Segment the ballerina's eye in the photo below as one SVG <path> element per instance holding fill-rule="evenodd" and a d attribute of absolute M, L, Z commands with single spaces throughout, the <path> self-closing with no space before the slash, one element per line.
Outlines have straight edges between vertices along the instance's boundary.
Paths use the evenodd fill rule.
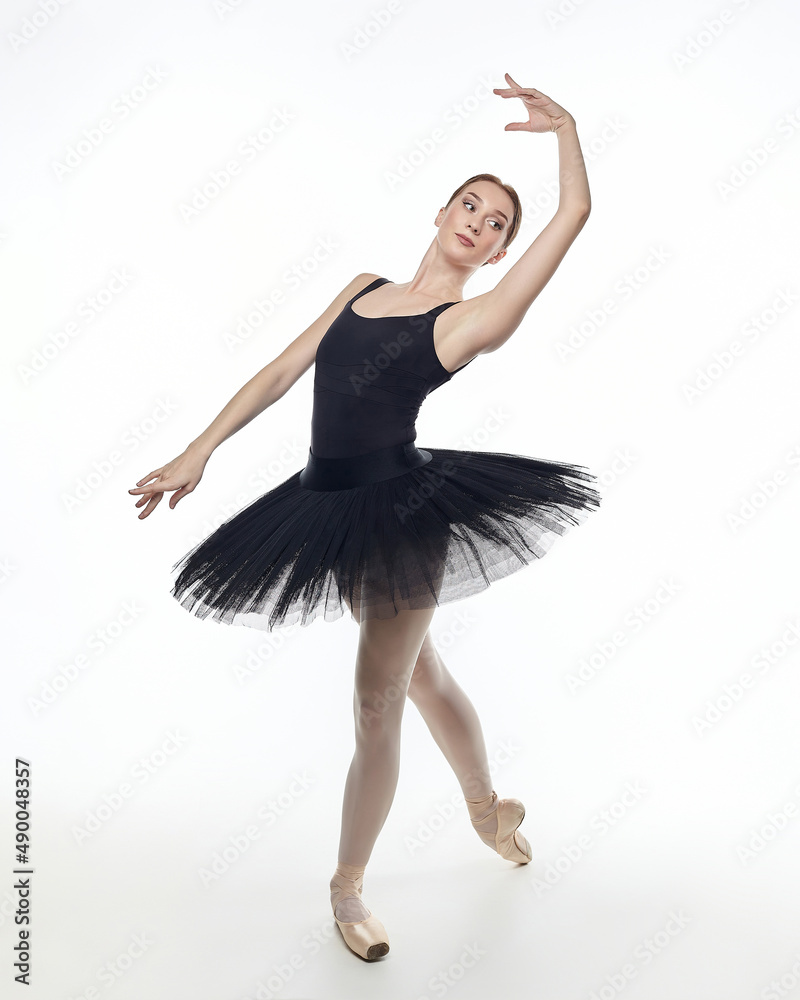
<path fill-rule="evenodd" d="M 500 231 L 502 228 L 502 224 L 501 224 L 495 220 L 490 220 L 496 228 L 496 231 Z M 466 199 L 461 202 L 466 206 L 473 206 L 474 209 L 474 203 Z"/>

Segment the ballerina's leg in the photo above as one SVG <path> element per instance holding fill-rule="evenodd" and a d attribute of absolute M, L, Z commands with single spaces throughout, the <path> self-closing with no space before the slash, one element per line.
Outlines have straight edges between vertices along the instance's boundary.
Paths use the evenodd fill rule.
<path fill-rule="evenodd" d="M 347 865 L 366 865 L 394 798 L 399 773 L 401 722 L 409 685 L 423 641 L 436 607 L 399 611 L 395 618 L 383 619 L 372 618 L 360 622 L 353 704 L 355 727 L 355 750 L 345 783 L 338 862 Z M 340 920 L 362 920 L 369 914 L 367 908 L 356 897 L 347 897 L 338 902 L 336 914 Z"/>

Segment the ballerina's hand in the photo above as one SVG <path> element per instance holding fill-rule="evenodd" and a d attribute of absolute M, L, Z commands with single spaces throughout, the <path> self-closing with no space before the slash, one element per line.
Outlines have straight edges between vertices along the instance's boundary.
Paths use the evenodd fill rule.
<path fill-rule="evenodd" d="M 169 506 L 172 510 L 183 497 L 194 490 L 201 478 L 208 458 L 187 450 L 164 466 L 151 472 L 138 481 L 135 488 L 129 489 L 130 494 L 143 494 L 136 503 L 137 508 L 147 503 L 145 510 L 138 515 L 139 520 L 147 517 L 161 500 L 165 491 L 178 490 L 169 500 Z M 144 486 L 155 477 L 155 482 Z"/>
<path fill-rule="evenodd" d="M 506 125 L 504 130 L 525 130 L 537 133 L 542 133 L 548 131 L 556 131 L 566 123 L 571 121 L 574 125 L 574 119 L 565 109 L 553 101 L 546 95 L 532 88 L 523 88 L 518 85 L 509 74 L 505 73 L 506 80 L 512 85 L 508 88 L 494 88 L 493 92 L 505 98 L 512 97 L 518 97 L 522 100 L 530 120 L 526 122 L 514 122 Z"/>

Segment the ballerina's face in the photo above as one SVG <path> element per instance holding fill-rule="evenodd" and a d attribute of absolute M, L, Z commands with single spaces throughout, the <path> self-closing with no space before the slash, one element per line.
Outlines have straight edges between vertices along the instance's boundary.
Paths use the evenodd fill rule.
<path fill-rule="evenodd" d="M 514 207 L 512 200 L 504 190 L 492 182 L 483 180 L 471 182 L 453 201 L 446 209 L 441 209 L 436 219 L 440 243 L 447 252 L 457 255 L 461 260 L 474 261 L 476 266 L 481 266 L 485 261 L 496 258 L 500 260 L 506 251 L 501 249 L 513 217 Z"/>

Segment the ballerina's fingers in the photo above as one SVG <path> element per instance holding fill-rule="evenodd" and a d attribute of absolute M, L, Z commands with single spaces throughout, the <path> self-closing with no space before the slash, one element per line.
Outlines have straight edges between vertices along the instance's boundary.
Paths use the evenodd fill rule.
<path fill-rule="evenodd" d="M 157 489 L 155 486 L 149 488 L 149 491 L 137 499 L 135 506 L 137 508 L 142 506 L 150 500 L 157 498 L 156 502 L 162 498 L 164 494 L 164 488 L 159 485 Z"/>
<path fill-rule="evenodd" d="M 515 86 L 510 88 L 494 88 L 492 92 L 504 97 L 514 97 L 529 98 L 533 100 L 548 100 L 547 96 L 540 92 L 527 88 L 523 88 Z"/>
<path fill-rule="evenodd" d="M 506 72 L 504 77 L 513 85 L 509 88 L 494 88 L 494 92 L 503 96 L 513 96 L 530 97 L 537 100 L 548 100 L 547 96 L 543 94 L 534 88 L 525 88 L 520 85 Z"/>
<path fill-rule="evenodd" d="M 136 483 L 136 487 L 140 488 L 147 484 L 151 479 L 156 478 L 162 474 L 166 468 L 166 466 L 162 466 L 152 471 L 141 478 Z"/>
<path fill-rule="evenodd" d="M 137 502 L 135 506 L 139 507 L 146 503 L 147 505 L 143 511 L 138 515 L 138 519 L 142 519 L 148 516 L 157 506 L 163 497 L 163 492 L 159 492 L 148 496 L 142 496 Z"/>

